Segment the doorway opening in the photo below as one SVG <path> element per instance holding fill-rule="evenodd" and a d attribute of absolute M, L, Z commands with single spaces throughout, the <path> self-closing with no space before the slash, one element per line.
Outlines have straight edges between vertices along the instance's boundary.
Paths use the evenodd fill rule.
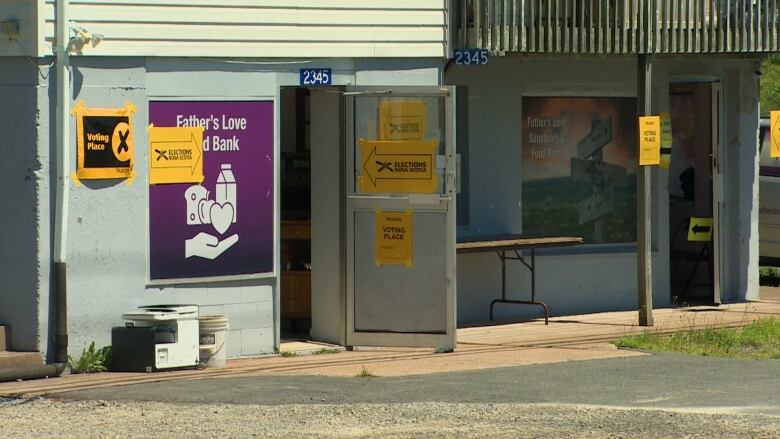
<path fill-rule="evenodd" d="M 280 99 L 280 186 L 281 221 L 280 234 L 280 316 L 281 336 L 283 340 L 310 340 L 312 323 L 311 300 L 311 258 L 312 254 L 311 237 L 311 128 L 310 93 L 308 88 L 296 87 L 282 87 Z"/>
<path fill-rule="evenodd" d="M 675 83 L 670 85 L 669 96 L 669 108 L 673 137 L 668 185 L 669 189 L 670 288 L 672 299 L 675 303 L 698 304 L 708 304 L 719 303 L 718 220 L 717 186 L 719 137 L 718 133 L 719 95 L 719 83 Z"/>

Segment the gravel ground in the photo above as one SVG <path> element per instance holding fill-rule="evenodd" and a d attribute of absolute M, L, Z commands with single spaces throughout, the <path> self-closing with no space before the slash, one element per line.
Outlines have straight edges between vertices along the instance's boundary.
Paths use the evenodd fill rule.
<path fill-rule="evenodd" d="M 140 437 L 170 438 L 187 437 L 249 437 L 288 438 L 303 437 L 352 438 L 373 437 L 500 438 L 535 437 L 633 438 L 638 437 L 747 438 L 780 437 L 780 417 L 749 415 L 698 413 L 543 404 L 472 404 L 426 403 L 338 405 L 321 404 L 268 406 L 223 404 L 186 404 L 143 402 L 97 401 L 65 401 L 48 399 L 16 400 L 0 399 L 0 438 L 52 437 L 90 437 L 113 438 Z"/>

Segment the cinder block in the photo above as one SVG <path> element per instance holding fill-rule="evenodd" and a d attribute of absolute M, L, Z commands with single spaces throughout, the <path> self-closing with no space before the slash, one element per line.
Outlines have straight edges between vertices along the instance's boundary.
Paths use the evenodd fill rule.
<path fill-rule="evenodd" d="M 226 353 L 228 358 L 237 357 L 242 355 L 242 330 L 229 330 L 227 338 L 227 351 Z"/>
<path fill-rule="evenodd" d="M 274 339 L 273 328 L 248 329 L 242 330 L 242 341 L 241 354 L 244 356 L 267 354 L 273 352 L 273 345 Z"/>
<path fill-rule="evenodd" d="M 7 336 L 6 327 L 4 326 L 0 326 L 0 351 L 4 351 L 7 350 Z"/>

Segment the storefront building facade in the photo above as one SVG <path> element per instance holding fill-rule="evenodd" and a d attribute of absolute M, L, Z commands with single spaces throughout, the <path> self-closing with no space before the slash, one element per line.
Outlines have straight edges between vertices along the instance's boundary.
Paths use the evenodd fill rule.
<path fill-rule="evenodd" d="M 1 198 L 4 205 L 19 205 L 3 222 L 0 275 L 8 283 L 0 292 L 0 323 L 10 325 L 13 349 L 44 352 L 51 360 L 56 342 L 56 262 L 66 264 L 68 351 L 75 354 L 91 342 L 110 344 L 110 328 L 122 324 L 121 314 L 143 304 L 196 303 L 203 314 L 225 314 L 229 317 L 228 357 L 273 353 L 285 332 L 339 344 L 453 344 L 455 325 L 487 320 L 489 305 L 499 287 L 495 255 L 454 255 L 455 241 L 511 234 L 584 237 L 584 246 L 538 253 L 537 289 L 554 314 L 633 309 L 637 306 L 636 218 L 637 54 L 651 54 L 653 114 L 670 113 L 674 138 L 670 168 L 652 170 L 652 249 L 654 306 L 669 306 L 677 299 L 693 266 L 675 257 L 701 248 L 677 237 L 680 224 L 692 216 L 717 216 L 718 248 L 710 248 L 713 281 L 699 268 L 685 300 L 734 301 L 755 298 L 757 291 L 757 128 L 761 54 L 778 50 L 777 10 L 765 7 L 759 21 L 742 22 L 739 33 L 721 35 L 735 46 L 719 45 L 717 20 L 690 22 L 709 43 L 681 47 L 669 37 L 681 20 L 670 19 L 666 34 L 642 34 L 638 16 L 653 2 L 626 2 L 610 12 L 604 1 L 602 26 L 584 18 L 583 2 L 561 2 L 559 9 L 536 9 L 537 2 L 408 1 L 352 2 L 173 2 L 75 2 L 68 8 L 67 119 L 57 101 L 62 89 L 56 54 L 57 7 L 66 1 L 12 1 L 0 11 L 0 20 L 18 23 L 18 33 L 0 42 L 0 93 L 8 103 L 0 124 L 5 132 Z M 427 194 L 369 196 L 361 169 L 392 135 L 362 144 L 383 123 L 375 117 L 398 95 L 399 105 L 424 103 L 421 141 L 437 138 L 429 165 L 434 183 Z M 81 179 L 77 137 L 87 136 L 77 122 L 81 110 L 125 108 L 132 113 L 133 171 L 129 178 Z M 202 184 L 181 180 L 169 185 L 153 183 L 156 163 L 170 158 L 153 127 L 204 128 Z M 414 216 L 414 257 L 384 266 L 374 254 L 373 225 L 384 209 Z M 492 54 L 487 65 L 452 65 L 452 47 L 486 48 Z M 435 300 L 400 294 L 405 277 L 442 290 Z M 499 307 L 497 317 L 514 319 L 537 316 L 538 308 Z M 522 271 L 511 272 L 508 288 L 521 296 L 529 280 Z M 585 138 L 607 126 L 610 134 L 580 153 Z M 740 33 L 753 29 L 760 38 L 743 47 Z M 735 17 L 734 13 L 697 9 L 702 17 Z M 69 121 L 64 148 L 57 120 Z M 407 319 L 388 321 L 379 309 Z M 303 76 L 320 77 L 314 85 Z"/>

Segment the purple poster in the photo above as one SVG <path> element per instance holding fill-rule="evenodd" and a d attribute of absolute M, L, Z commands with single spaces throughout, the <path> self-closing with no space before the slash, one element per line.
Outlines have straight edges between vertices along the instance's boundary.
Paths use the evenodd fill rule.
<path fill-rule="evenodd" d="M 151 280 L 202 278 L 269 273 L 273 271 L 274 171 L 274 114 L 273 101 L 157 101 L 149 103 L 149 122 L 159 127 L 201 126 L 205 127 L 203 147 L 203 183 L 151 185 L 149 189 L 149 265 Z"/>

